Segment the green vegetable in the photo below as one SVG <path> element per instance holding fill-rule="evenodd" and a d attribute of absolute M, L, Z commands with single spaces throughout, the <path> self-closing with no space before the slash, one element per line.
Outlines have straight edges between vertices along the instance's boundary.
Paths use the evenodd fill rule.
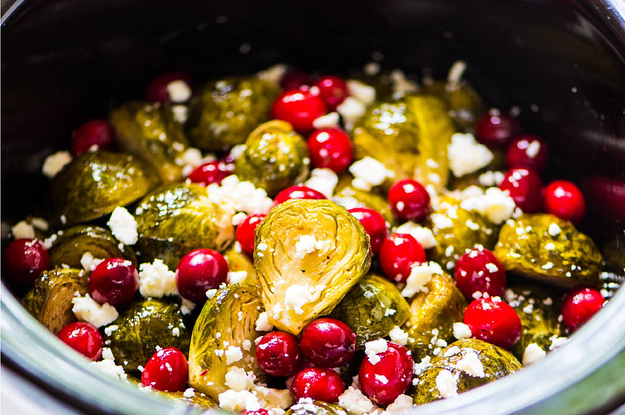
<path fill-rule="evenodd" d="M 195 146 L 205 150 L 226 150 L 235 145 L 244 143 L 250 132 L 260 124 L 270 119 L 270 110 L 274 100 L 278 95 L 278 89 L 273 85 L 256 77 L 235 77 L 212 81 L 200 89 L 193 97 L 190 104 L 189 118 L 187 122 L 187 131 L 192 142 Z"/>
<path fill-rule="evenodd" d="M 345 209 L 327 200 L 290 200 L 273 208 L 256 230 L 256 247 L 254 253 L 254 265 L 258 274 L 261 297 L 271 323 L 279 329 L 296 335 L 310 322 L 318 317 L 329 314 L 350 290 L 369 270 L 371 258 L 368 236 L 359 221 Z"/>
<path fill-rule="evenodd" d="M 189 145 L 181 124 L 175 118 L 170 106 L 166 105 L 133 101 L 125 104 L 113 110 L 110 115 L 110 119 L 121 147 L 125 151 L 145 161 L 153 169 L 157 172 L 161 182 L 166 183 L 179 181 L 183 179 L 181 167 L 176 162 Z"/>
<path fill-rule="evenodd" d="M 344 176 L 340 180 L 332 200 L 336 203 L 349 209 L 356 207 L 367 207 L 380 213 L 391 226 L 395 226 L 395 220 L 387 200 L 382 196 L 376 193 L 363 191 L 355 188 L 351 186 L 351 176 Z"/>
<path fill-rule="evenodd" d="M 348 415 L 347 411 L 342 408 L 336 404 L 329 403 L 321 401 L 313 401 L 313 403 L 307 403 L 297 404 L 293 406 L 287 411 L 285 415 Z"/>
<path fill-rule="evenodd" d="M 254 286 L 257 284 L 256 272 L 253 265 L 252 261 L 249 256 L 244 253 L 233 244 L 224 254 L 224 256 L 229 266 L 229 270 L 232 272 L 238 272 L 243 271 L 247 272 L 247 276 L 244 282 L 247 284 Z"/>
<path fill-rule="evenodd" d="M 274 120 L 261 125 L 250 134 L 245 144 L 246 148 L 242 155 L 237 159 L 234 173 L 243 181 L 250 181 L 258 187 L 265 189 L 270 196 L 274 196 L 282 190 L 288 187 L 302 182 L 308 177 L 310 160 L 307 145 L 303 138 L 295 132 L 289 123 L 281 120 Z"/>
<path fill-rule="evenodd" d="M 451 85 L 443 81 L 436 81 L 432 83 L 424 85 L 423 93 L 427 95 L 432 95 L 438 98 L 445 103 L 454 122 L 460 131 L 472 131 L 477 121 L 485 112 L 485 107 L 481 98 L 471 86 L 466 83 L 461 83 L 457 85 Z"/>

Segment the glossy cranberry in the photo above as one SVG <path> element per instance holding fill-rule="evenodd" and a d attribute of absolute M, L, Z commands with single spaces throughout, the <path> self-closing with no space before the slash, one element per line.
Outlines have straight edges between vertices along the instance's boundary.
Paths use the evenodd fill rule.
<path fill-rule="evenodd" d="M 304 356 L 311 362 L 318 366 L 330 368 L 342 366 L 350 361 L 353 357 L 356 351 L 356 336 L 349 326 L 338 320 L 331 318 L 320 318 L 310 323 L 302 332 L 299 345 Z"/>
<path fill-rule="evenodd" d="M 457 261 L 455 269 L 455 277 L 456 285 L 469 301 L 473 300 L 473 294 L 477 292 L 484 293 L 488 293 L 491 297 L 504 295 L 506 283 L 506 274 L 503 266 L 490 250 L 482 249 L 473 249 L 462 255 Z"/>
<path fill-rule="evenodd" d="M 177 287 L 181 296 L 197 304 L 202 304 L 207 300 L 206 291 L 218 288 L 221 284 L 226 283 L 229 270 L 228 264 L 223 255 L 214 250 L 208 249 L 198 249 L 190 252 L 181 259 L 177 267 L 176 280 Z"/>
<path fill-rule="evenodd" d="M 260 367 L 267 373 L 273 376 L 284 377 L 294 375 L 299 370 L 302 365 L 302 358 L 298 343 L 297 337 L 289 333 L 278 331 L 274 331 L 263 336 L 256 349 L 256 358 Z"/>
<path fill-rule="evenodd" d="M 570 331 L 575 331 L 586 322 L 597 312 L 601 309 L 605 301 L 599 290 L 589 287 L 582 286 L 569 291 L 564 297 L 562 305 L 562 313 L 563 321 Z"/>
<path fill-rule="evenodd" d="M 345 385 L 338 373 L 331 369 L 314 367 L 316 368 L 308 368 L 303 370 L 296 375 L 291 385 L 291 392 L 296 399 L 309 398 L 313 400 L 317 400 L 330 403 L 338 402 L 338 398 L 345 391 Z"/>
<path fill-rule="evenodd" d="M 470 327 L 473 337 L 510 350 L 520 339 L 522 330 L 522 324 L 520 318 L 512 307 L 497 297 L 490 297 L 477 299 L 470 303 L 464 314 L 464 323 Z"/>
<path fill-rule="evenodd" d="M 386 238 L 381 247 L 379 257 L 381 266 L 386 276 L 391 280 L 397 282 L 405 282 L 408 278 L 411 272 L 413 265 L 418 265 L 426 260 L 426 254 L 421 244 L 412 236 L 408 234 L 392 234 Z"/>
<path fill-rule="evenodd" d="M 337 128 L 326 129 L 318 130 L 311 134 L 307 142 L 311 160 L 313 167 L 318 168 L 329 168 L 338 174 L 346 170 L 351 163 L 353 155 L 351 141 L 348 134 Z"/>
<path fill-rule="evenodd" d="M 183 352 L 174 347 L 168 347 L 160 350 L 155 353 L 146 364 L 141 376 L 141 383 L 145 386 L 161 391 L 176 392 L 184 391 L 188 380 L 188 365 L 187 360 Z"/>
<path fill-rule="evenodd" d="M 318 191 L 303 185 L 297 185 L 285 189 L 278 193 L 274 199 L 274 205 L 280 204 L 292 199 L 311 199 L 315 200 L 326 199 L 324 195 Z"/>
<path fill-rule="evenodd" d="M 411 179 L 407 179 L 395 183 L 390 189 L 388 195 L 389 203 L 395 217 L 402 221 L 420 221 L 426 217 L 430 210 L 430 196 L 426 189 L 417 181 Z"/>
<path fill-rule="evenodd" d="M 374 402 L 380 405 L 384 405 L 392 403 L 397 397 L 405 392 L 410 385 L 414 371 L 414 362 L 409 351 L 404 347 L 395 343 L 387 342 L 388 350 L 375 355 L 381 359 L 374 364 L 366 356 L 359 369 L 359 381 L 365 394 Z"/>
<path fill-rule="evenodd" d="M 293 70 L 286 73 L 283 77 L 280 82 L 281 87 L 285 90 L 289 90 L 298 89 L 303 86 L 308 86 L 312 85 L 312 81 L 310 75 L 305 72 L 297 70 Z"/>
<path fill-rule="evenodd" d="M 72 132 L 72 140 L 71 149 L 74 156 L 77 156 L 93 149 L 102 150 L 111 150 L 115 149 L 116 143 L 115 134 L 111 125 L 106 120 L 100 119 L 95 119 L 88 121 Z"/>
<path fill-rule="evenodd" d="M 139 276 L 135 267 L 132 262 L 123 258 L 111 258 L 103 261 L 92 271 L 89 281 L 89 288 L 92 298 L 96 301 L 102 304 L 107 303 L 113 305 L 120 305 L 129 302 L 136 293 L 139 286 Z"/>
<path fill-rule="evenodd" d="M 491 111 L 480 119 L 476 126 L 476 136 L 479 142 L 493 149 L 505 149 L 510 139 L 518 134 L 520 127 L 517 119 L 508 114 L 500 114 L 499 111 Z"/>
<path fill-rule="evenodd" d="M 176 99 L 177 97 L 173 94 L 168 87 L 172 82 L 179 81 L 184 82 L 189 89 L 190 90 L 192 82 L 190 76 L 185 72 L 171 72 L 169 73 L 162 74 L 152 79 L 146 89 L 146 97 L 149 101 L 156 102 L 172 102 L 177 103 L 187 101 L 188 99 Z"/>
<path fill-rule="evenodd" d="M 371 250 L 373 254 L 377 254 L 379 252 L 382 245 L 388 234 L 388 230 L 386 221 L 382 215 L 376 211 L 372 209 L 364 207 L 359 207 L 348 210 L 352 215 L 358 219 L 365 229 L 369 237 L 371 246 Z"/>
<path fill-rule="evenodd" d="M 234 168 L 234 164 L 223 162 L 225 161 L 214 161 L 203 164 L 192 171 L 188 178 L 191 182 L 200 184 L 206 186 L 215 183 L 220 185 L 223 179 L 233 174 Z"/>
<path fill-rule="evenodd" d="M 313 129 L 313 121 L 327 112 L 325 104 L 319 95 L 314 95 L 308 90 L 301 89 L 299 90 L 287 90 L 280 95 L 273 104 L 271 117 L 289 122 L 295 130 L 301 133 L 307 133 Z"/>
<path fill-rule="evenodd" d="M 6 276 L 15 283 L 22 286 L 27 286 L 33 283 L 39 276 L 41 272 L 50 268 L 50 262 L 49 255 L 47 251 L 40 242 L 35 239 L 18 239 L 11 242 L 7 247 L 4 253 L 4 268 L 6 272 Z"/>
<path fill-rule="evenodd" d="M 507 171 L 499 188 L 508 192 L 510 196 L 514 201 L 517 207 L 521 209 L 524 213 L 535 213 L 540 211 L 543 206 L 543 184 L 539 175 L 534 171 L 523 168 L 515 168 Z"/>
<path fill-rule="evenodd" d="M 319 89 L 320 93 L 319 94 L 327 106 L 330 111 L 334 111 L 348 96 L 348 91 L 346 83 L 341 77 L 335 76 L 322 76 L 314 83 Z"/>
<path fill-rule="evenodd" d="M 72 348 L 86 357 L 94 361 L 100 360 L 102 354 L 103 340 L 101 335 L 97 328 L 89 323 L 81 322 L 73 322 L 62 328 L 57 335 L 59 339 Z"/>
<path fill-rule="evenodd" d="M 514 139 L 507 149 L 506 161 L 509 168 L 525 168 L 539 173 L 543 171 L 547 164 L 548 160 L 548 145 L 544 140 L 534 135 L 525 135 Z"/>
<path fill-rule="evenodd" d="M 545 189 L 544 195 L 545 203 L 545 208 L 546 212 L 554 215 L 562 219 L 567 220 L 575 224 L 580 223 L 584 217 L 586 208 L 584 196 L 578 187 L 574 184 L 568 181 L 562 180 L 551 182 Z"/>
<path fill-rule="evenodd" d="M 236 238 L 244 252 L 249 255 L 253 254 L 255 243 L 255 231 L 258 226 L 266 216 L 265 214 L 254 214 L 246 217 L 244 221 L 237 226 L 236 233 Z"/>

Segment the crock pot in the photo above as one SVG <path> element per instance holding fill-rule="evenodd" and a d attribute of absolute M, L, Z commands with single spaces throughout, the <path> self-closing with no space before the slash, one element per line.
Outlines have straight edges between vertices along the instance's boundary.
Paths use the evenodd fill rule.
<path fill-rule="evenodd" d="M 2 228 L 41 208 L 46 182 L 39 169 L 45 156 L 68 145 L 70 131 L 86 119 L 104 116 L 115 102 L 142 96 L 146 78 L 167 70 L 188 70 L 200 81 L 217 75 L 253 72 L 284 61 L 306 69 L 345 73 L 383 55 L 382 67 L 420 74 L 424 68 L 441 78 L 454 61 L 461 59 L 468 64 L 467 77 L 493 107 L 519 106 L 523 124 L 549 141 L 553 156 L 548 176 L 573 180 L 583 185 L 589 205 L 589 217 L 582 228 L 602 243 L 607 241 L 620 259 L 624 258 L 625 201 L 625 0 L 317 0 L 313 2 L 278 0 L 195 1 L 191 0 L 27 0 L 2 2 Z M 546 359 L 514 375 L 451 399 L 417 408 L 418 414 L 562 414 L 605 413 L 625 402 L 625 291 L 620 291 L 594 319 L 575 334 L 568 344 Z M 54 337 L 20 307 L 16 293 L 2 283 L 2 364 L 84 413 L 155 414 L 200 413 L 195 409 L 148 394 L 101 374 Z"/>

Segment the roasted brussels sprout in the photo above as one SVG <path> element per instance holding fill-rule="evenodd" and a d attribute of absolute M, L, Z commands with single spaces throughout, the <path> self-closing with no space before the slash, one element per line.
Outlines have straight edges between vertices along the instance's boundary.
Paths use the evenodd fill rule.
<path fill-rule="evenodd" d="M 363 348 L 366 342 L 379 338 L 387 337 L 390 331 L 396 326 L 402 326 L 410 317 L 409 305 L 395 285 L 385 278 L 374 274 L 370 274 L 364 277 L 349 291 L 345 297 L 333 311 L 331 316 L 344 322 L 356 333 L 357 348 Z"/>
<path fill-rule="evenodd" d="M 287 411 L 285 415 L 348 415 L 347 411 L 342 408 L 336 404 L 329 403 L 321 401 L 313 401 L 313 403 L 307 403 L 297 404 L 293 406 Z"/>
<path fill-rule="evenodd" d="M 55 269 L 43 272 L 30 291 L 26 293 L 22 301 L 23 306 L 43 325 L 52 332 L 56 334 L 66 325 L 77 320 L 72 311 L 72 299 L 77 291 L 81 295 L 88 293 L 88 279 L 82 270 L 67 268 L 55 268 Z"/>
<path fill-rule="evenodd" d="M 501 262 L 506 270 L 516 272 L 539 281 L 565 287 L 569 287 L 582 283 L 599 285 L 599 275 L 601 268 L 602 256 L 591 238 L 580 232 L 569 222 L 549 214 L 526 214 L 514 220 L 510 220 L 502 227 L 494 253 Z"/>
<path fill-rule="evenodd" d="M 327 200 L 290 200 L 273 208 L 256 230 L 256 244 L 254 254 L 254 265 L 257 271 L 261 296 L 270 322 L 279 329 L 297 335 L 310 322 L 318 317 L 329 314 L 355 284 L 368 272 L 371 260 L 369 240 L 364 229 L 358 220 L 345 209 Z"/>
<path fill-rule="evenodd" d="M 252 260 L 244 253 L 233 244 L 224 254 L 224 256 L 229 266 L 229 270 L 232 272 L 239 272 L 244 271 L 248 274 L 243 282 L 250 285 L 255 286 L 257 285 L 257 281 L 256 272 L 254 268 Z"/>
<path fill-rule="evenodd" d="M 76 158 L 54 177 L 50 187 L 49 202 L 51 209 L 51 217 L 55 224 L 65 227 L 99 218 L 112 212 L 116 207 L 128 205 L 142 197 L 158 184 L 158 180 L 143 162 L 129 155 L 100 152 L 87 152 Z"/>
<path fill-rule="evenodd" d="M 254 128 L 263 122 L 269 120 L 271 105 L 279 93 L 278 89 L 273 85 L 256 77 L 238 77 L 236 78 L 226 78 L 210 82 L 197 92 L 191 101 L 187 129 L 190 139 L 195 146 L 205 150 L 226 150 L 235 145 L 244 143 L 246 138 Z"/>
<path fill-rule="evenodd" d="M 213 398 L 218 399 L 219 394 L 227 390 L 226 377 L 229 368 L 234 367 L 242 368 L 247 372 L 252 372 L 258 377 L 263 377 L 263 372 L 255 362 L 255 347 L 254 340 L 262 334 L 255 330 L 255 325 L 261 311 L 261 303 L 255 287 L 243 284 L 235 284 L 219 290 L 214 297 L 206 302 L 194 326 L 189 354 L 189 384 L 197 390 L 202 392 Z M 229 358 L 230 352 L 233 348 L 242 353 L 242 357 L 233 361 Z"/>
<path fill-rule="evenodd" d="M 145 161 L 158 175 L 163 183 L 179 181 L 183 178 L 181 167 L 176 164 L 176 159 L 180 157 L 189 145 L 181 124 L 175 118 L 170 106 L 157 103 L 134 102 L 125 104 L 113 110 L 110 115 L 110 119 L 121 147 L 125 151 Z"/>
<path fill-rule="evenodd" d="M 176 347 L 186 354 L 189 349 L 190 335 L 185 325 L 182 312 L 179 304 L 170 300 L 149 299 L 136 301 L 110 325 L 118 327 L 112 331 L 105 331 L 104 341 L 110 340 L 110 347 L 116 359 L 123 366 L 126 371 L 137 371 L 139 366 L 145 365 L 152 356 L 159 348 Z"/>
<path fill-rule="evenodd" d="M 162 259 L 170 269 L 176 269 L 179 261 L 183 256 L 194 249 L 205 248 L 224 251 L 234 239 L 234 229 L 231 222 L 232 213 L 226 211 L 219 205 L 209 200 L 205 187 L 193 184 L 171 184 L 160 188 L 143 199 L 137 207 L 135 214 L 138 225 L 139 240 L 138 247 L 143 257 L 150 261 L 156 258 Z"/>
<path fill-rule="evenodd" d="M 77 225 L 59 233 L 53 243 L 49 251 L 51 266 L 60 266 L 64 264 L 74 268 L 82 268 L 81 260 L 83 255 L 88 252 L 95 258 L 99 259 L 116 258 L 125 258 L 133 262 L 136 267 L 137 259 L 133 250 L 121 243 L 106 229 L 96 226 Z"/>
<path fill-rule="evenodd" d="M 355 207 L 367 207 L 380 213 L 391 226 L 395 226 L 395 220 L 393 214 L 387 201 L 383 196 L 377 194 L 356 189 L 349 184 L 344 185 L 345 179 L 341 179 L 337 188 L 336 194 L 332 197 L 332 201 L 348 209 L 351 209 Z"/>
<path fill-rule="evenodd" d="M 485 113 L 485 107 L 481 98 L 471 86 L 465 83 L 454 85 L 449 84 L 443 81 L 434 81 L 436 82 L 424 85 L 423 93 L 427 95 L 432 95 L 438 98 L 446 104 L 450 114 L 459 130 L 464 131 L 472 131 L 479 117 Z"/>
<path fill-rule="evenodd" d="M 242 155 L 237 160 L 235 166 L 235 174 L 243 181 L 250 181 L 258 187 L 265 189 L 270 196 L 274 196 L 282 190 L 290 186 L 303 182 L 308 177 L 310 159 L 306 143 L 302 137 L 296 133 L 288 122 L 278 120 L 274 120 L 261 125 L 250 134 L 245 144 L 246 148 Z"/>
<path fill-rule="evenodd" d="M 455 379 L 456 393 L 461 393 L 483 385 L 512 373 L 522 368 L 521 363 L 509 352 L 497 346 L 475 339 L 464 339 L 456 342 L 441 351 L 436 357 L 431 360 L 432 365 L 419 374 L 414 399 L 415 404 L 423 404 L 444 398 L 437 384 L 437 378 L 442 371 L 449 371 Z M 479 366 L 475 364 L 476 359 L 481 365 L 482 372 Z M 453 390 L 445 392 L 453 394 Z M 477 359 L 472 356 L 476 355 Z"/>

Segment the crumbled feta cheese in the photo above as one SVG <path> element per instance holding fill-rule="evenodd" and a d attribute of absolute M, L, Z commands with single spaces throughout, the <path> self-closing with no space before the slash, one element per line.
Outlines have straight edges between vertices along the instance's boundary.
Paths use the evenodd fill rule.
<path fill-rule="evenodd" d="M 386 408 L 386 412 L 389 413 L 401 411 L 405 411 L 411 409 L 413 406 L 413 397 L 403 394 L 401 394 Z"/>
<path fill-rule="evenodd" d="M 138 239 L 137 223 L 133 215 L 129 213 L 125 207 L 118 206 L 113 211 L 107 224 L 116 238 L 121 242 L 127 245 L 133 245 L 137 243 Z"/>
<path fill-rule="evenodd" d="M 553 301 L 552 298 L 548 297 L 544 299 L 543 302 L 544 305 L 549 306 L 553 305 Z"/>
<path fill-rule="evenodd" d="M 190 87 L 188 83 L 183 80 L 179 79 L 171 82 L 166 85 L 166 89 L 170 100 L 173 103 L 182 103 L 187 101 L 191 98 L 192 92 Z"/>
<path fill-rule="evenodd" d="M 237 391 L 230 389 L 218 395 L 219 404 L 220 408 L 226 410 L 234 412 L 240 412 L 245 410 L 249 412 L 258 411 L 261 407 L 255 394 L 247 390 Z"/>
<path fill-rule="evenodd" d="M 412 267 L 411 273 L 406 281 L 406 286 L 401 292 L 403 296 L 409 298 L 420 292 L 427 292 L 427 288 L 426 286 L 431 280 L 433 274 L 443 275 L 443 271 L 439 264 L 432 262 L 427 263 L 423 263 Z"/>
<path fill-rule="evenodd" d="M 392 84 L 392 88 L 393 94 L 400 94 L 415 93 L 419 91 L 419 86 L 417 83 L 407 79 L 403 71 L 399 70 L 393 70 L 390 74 Z"/>
<path fill-rule="evenodd" d="M 306 186 L 322 193 L 325 197 L 330 198 L 333 196 L 334 190 L 338 184 L 339 179 L 335 172 L 328 168 L 318 168 L 312 170 L 311 177 L 303 184 Z"/>
<path fill-rule="evenodd" d="M 444 229 L 453 227 L 453 222 L 450 218 L 443 214 L 437 213 L 433 213 L 430 217 L 434 226 L 439 229 Z"/>
<path fill-rule="evenodd" d="M 314 298 L 309 289 L 305 286 L 294 284 L 286 288 L 285 295 L 285 306 L 294 310 L 296 314 L 301 315 L 305 311 L 301 308 L 310 302 L 314 299 Z"/>
<path fill-rule="evenodd" d="M 108 360 L 115 361 L 115 358 L 111 349 L 107 347 L 104 347 L 102 350 L 102 359 L 104 360 Z"/>
<path fill-rule="evenodd" d="M 369 62 L 363 66 L 363 73 L 369 76 L 373 76 L 378 75 L 381 69 L 381 67 L 379 63 L 375 62 Z"/>
<path fill-rule="evenodd" d="M 90 272 L 94 271 L 97 266 L 104 261 L 104 259 L 100 259 L 94 258 L 92 254 L 88 251 L 87 251 L 83 253 L 83 254 L 80 261 L 81 265 L 85 270 Z"/>
<path fill-rule="evenodd" d="M 528 366 L 546 357 L 546 352 L 540 346 L 535 343 L 530 343 L 526 348 L 523 355 L 522 362 L 524 366 Z"/>
<path fill-rule="evenodd" d="M 223 179 L 221 185 L 214 183 L 207 186 L 208 199 L 233 212 L 245 212 L 249 214 L 268 213 L 273 205 L 273 200 L 267 196 L 266 190 L 256 187 L 252 182 L 246 181 L 240 181 L 236 175 L 231 175 Z"/>
<path fill-rule="evenodd" d="M 532 314 L 533 312 L 533 305 L 531 304 L 529 304 L 524 307 L 523 307 L 522 311 L 526 314 Z"/>
<path fill-rule="evenodd" d="M 376 98 L 376 92 L 375 88 L 357 80 L 349 80 L 346 82 L 349 95 L 355 98 L 367 106 L 373 104 Z"/>
<path fill-rule="evenodd" d="M 338 112 L 331 112 L 317 118 L 313 122 L 313 128 L 318 129 L 333 128 L 338 127 L 340 119 Z"/>
<path fill-rule="evenodd" d="M 455 355 L 461 353 L 461 349 L 457 346 L 453 346 L 446 350 L 446 351 L 443 356 L 446 357 L 450 357 Z"/>
<path fill-rule="evenodd" d="M 35 239 L 35 231 L 33 226 L 29 224 L 25 221 L 20 221 L 10 229 L 14 239 Z"/>
<path fill-rule="evenodd" d="M 178 104 L 179 105 L 172 105 L 171 110 L 172 108 L 173 115 L 175 120 L 182 124 L 186 123 L 186 122 L 188 118 L 188 108 L 186 105 L 182 105 Z"/>
<path fill-rule="evenodd" d="M 67 151 L 60 151 L 48 156 L 45 160 L 42 167 L 42 171 L 44 175 L 50 179 L 54 178 L 64 167 L 72 161 L 72 155 Z"/>
<path fill-rule="evenodd" d="M 267 312 L 265 311 L 261 313 L 260 313 L 255 325 L 256 332 L 257 331 L 264 332 L 268 332 L 272 330 L 273 330 L 273 325 L 269 323 L 268 316 Z"/>
<path fill-rule="evenodd" d="M 174 327 L 172 330 L 172 335 L 175 337 L 179 337 L 180 335 L 180 329 L 178 327 Z"/>
<path fill-rule="evenodd" d="M 115 365 L 115 361 L 107 359 L 105 360 L 95 362 L 91 362 L 90 365 L 96 367 L 104 373 L 110 376 L 123 380 L 127 380 L 127 376 L 122 366 Z"/>
<path fill-rule="evenodd" d="M 481 174 L 478 178 L 478 183 L 483 186 L 487 187 L 498 186 L 503 181 L 504 175 L 502 172 L 496 171 L 490 171 L 490 170 Z"/>
<path fill-rule="evenodd" d="M 107 303 L 101 305 L 92 299 L 88 293 L 83 297 L 77 296 L 72 299 L 73 306 L 72 310 L 77 319 L 87 322 L 99 328 L 100 327 L 107 325 L 114 321 L 118 316 L 118 312 L 114 307 Z"/>
<path fill-rule="evenodd" d="M 247 271 L 229 271 L 227 275 L 227 280 L 229 285 L 241 283 L 245 281 L 247 277 Z"/>
<path fill-rule="evenodd" d="M 366 106 L 358 100 L 352 97 L 347 97 L 337 108 L 336 110 L 343 118 L 345 126 L 348 131 L 352 129 L 354 125 L 364 114 L 366 110 Z"/>
<path fill-rule="evenodd" d="M 367 414 L 374 409 L 374 405 L 360 390 L 351 386 L 339 396 L 339 405 L 343 408 L 347 410 L 350 414 L 357 415 L 362 415 Z"/>
<path fill-rule="evenodd" d="M 191 388 L 188 388 L 184 391 L 183 396 L 186 398 L 192 398 L 195 396 L 195 392 L 194 388 L 190 387 Z"/>
<path fill-rule="evenodd" d="M 243 359 L 243 354 L 240 348 L 235 346 L 230 346 L 226 349 L 225 353 L 226 359 L 226 363 L 229 365 L 242 359 Z"/>
<path fill-rule="evenodd" d="M 396 326 L 389 332 L 389 336 L 392 341 L 401 345 L 406 345 L 408 341 L 409 336 L 408 333 L 403 330 L 398 326 Z"/>
<path fill-rule="evenodd" d="M 41 218 L 35 217 L 31 219 L 31 225 L 35 228 L 43 231 L 47 231 L 49 229 L 49 225 L 47 221 Z"/>
<path fill-rule="evenodd" d="M 554 236 L 556 236 L 560 234 L 561 232 L 561 228 L 555 223 L 551 223 L 548 228 L 548 231 L 549 235 Z"/>
<path fill-rule="evenodd" d="M 184 298 L 183 297 L 181 307 L 181 311 L 183 315 L 187 315 L 191 314 L 191 313 L 196 306 L 196 304 Z"/>
<path fill-rule="evenodd" d="M 239 212 L 232 216 L 232 224 L 233 226 L 237 226 L 241 224 L 247 217 L 247 215 L 243 212 Z"/>
<path fill-rule="evenodd" d="M 462 60 L 458 60 L 453 64 L 448 73 L 447 81 L 449 85 L 453 87 L 457 86 L 460 82 L 465 71 L 467 67 L 466 63 Z"/>
<path fill-rule="evenodd" d="M 107 336 L 111 336 L 113 332 L 117 330 L 120 327 L 117 325 L 111 325 L 106 327 L 105 327 L 104 331 Z"/>
<path fill-rule="evenodd" d="M 360 160 L 355 162 L 349 167 L 349 171 L 355 178 L 351 185 L 361 190 L 369 191 L 372 187 L 380 185 L 388 178 L 394 178 L 394 172 L 389 170 L 379 161 L 371 157 L 367 156 Z"/>
<path fill-rule="evenodd" d="M 457 381 L 452 373 L 448 370 L 445 369 L 440 371 L 435 380 L 436 387 L 442 397 L 446 399 L 456 397 L 458 396 L 457 389 Z"/>
<path fill-rule="evenodd" d="M 370 341 L 365 343 L 365 352 L 367 356 L 370 363 L 374 365 L 378 363 L 381 359 L 377 354 L 385 352 L 388 350 L 388 345 L 387 340 L 381 339 Z"/>
<path fill-rule="evenodd" d="M 496 264 L 492 263 L 487 263 L 485 266 L 487 270 L 491 273 L 495 273 L 499 271 L 499 269 Z"/>
<path fill-rule="evenodd" d="M 461 202 L 461 208 L 471 211 L 475 211 L 487 217 L 493 223 L 499 225 L 511 217 L 516 207 L 514 200 L 507 193 L 496 187 L 490 187 L 482 194 L 468 197 Z"/>
<path fill-rule="evenodd" d="M 455 133 L 451 138 L 451 142 L 448 146 L 448 155 L 450 171 L 457 177 L 461 177 L 467 174 L 472 173 L 488 165 L 493 160 L 494 156 L 492 152 L 485 146 L 477 142 L 472 134 Z"/>
<path fill-rule="evenodd" d="M 556 349 L 560 347 L 570 340 L 566 337 L 559 337 L 556 335 L 553 336 L 548 339 L 552 342 L 549 347 L 550 352 L 551 351 Z"/>
<path fill-rule="evenodd" d="M 277 64 L 257 73 L 258 77 L 263 80 L 273 84 L 273 85 L 278 86 L 280 82 L 286 73 L 288 68 L 285 64 Z"/>
<path fill-rule="evenodd" d="M 484 378 L 485 374 L 483 365 L 478 356 L 476 352 L 469 352 L 464 355 L 461 360 L 457 362 L 456 366 L 461 370 L 474 377 Z"/>
<path fill-rule="evenodd" d="M 415 376 L 419 375 L 433 365 L 429 362 L 431 361 L 431 357 L 429 356 L 425 356 L 419 363 L 415 363 L 414 368 L 414 372 Z M 417 378 L 414 379 L 417 380 Z"/>
<path fill-rule="evenodd" d="M 471 330 L 468 325 L 465 324 L 461 322 L 457 322 L 453 324 L 453 334 L 456 339 L 461 340 L 459 339 L 469 338 L 473 335 L 472 334 Z"/>
<path fill-rule="evenodd" d="M 438 244 L 432 232 L 429 228 L 423 227 L 411 221 L 408 221 L 395 229 L 395 233 L 409 234 L 415 238 L 422 246 L 425 249 L 429 249 L 434 247 Z"/>
<path fill-rule="evenodd" d="M 179 294 L 176 282 L 176 273 L 170 270 L 166 264 L 160 259 L 155 259 L 153 263 L 142 263 L 139 267 L 139 290 L 142 296 L 145 297 L 160 298 L 166 296 L 173 296 Z"/>
<path fill-rule="evenodd" d="M 242 342 L 242 346 L 244 350 L 249 351 L 251 350 L 251 341 L 246 339 Z"/>
<path fill-rule="evenodd" d="M 299 259 L 303 259 L 307 255 L 315 251 L 322 251 L 326 250 L 330 247 L 331 243 L 328 241 L 315 240 L 317 239 L 311 235 L 301 235 L 295 245 L 295 251 L 294 258 Z"/>
<path fill-rule="evenodd" d="M 235 366 L 229 368 L 225 376 L 225 385 L 238 392 L 244 390 L 249 390 L 254 384 L 252 376 L 249 376 L 244 369 Z"/>
<path fill-rule="evenodd" d="M 556 248 L 555 244 L 551 243 L 547 243 L 545 246 L 545 249 L 548 250 L 554 250 Z"/>

